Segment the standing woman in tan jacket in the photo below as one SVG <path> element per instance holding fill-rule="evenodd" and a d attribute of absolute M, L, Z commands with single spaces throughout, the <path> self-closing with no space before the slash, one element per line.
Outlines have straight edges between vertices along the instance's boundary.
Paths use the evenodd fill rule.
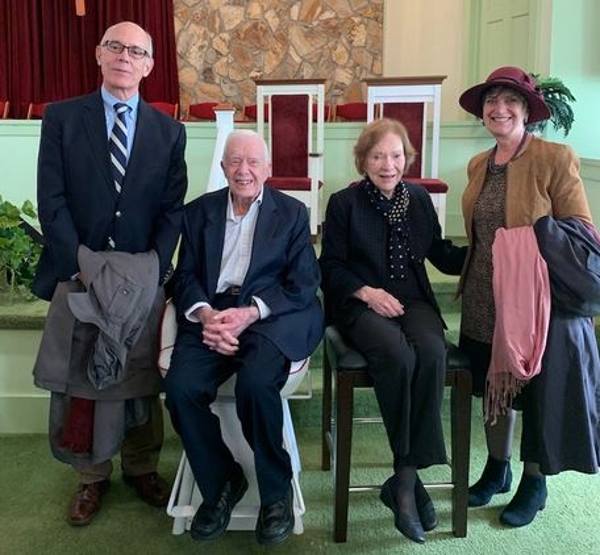
<path fill-rule="evenodd" d="M 463 212 L 469 245 L 469 251 L 461 279 L 462 313 L 460 346 L 471 358 L 475 396 L 484 396 L 496 321 L 493 284 L 492 245 L 498 229 L 531 226 L 542 216 L 551 216 L 557 220 L 572 217 L 586 225 L 591 225 L 591 216 L 579 170 L 579 160 L 568 146 L 543 140 L 530 134 L 526 125 L 551 118 L 542 93 L 530 75 L 517 67 L 502 67 L 491 73 L 485 82 L 470 88 L 461 95 L 459 102 L 466 111 L 480 118 L 497 143 L 492 148 L 475 156 L 468 165 L 468 184 L 463 196 Z M 546 477 L 568 469 L 591 473 L 598 471 L 599 435 L 596 405 L 573 407 L 577 424 L 566 423 L 575 431 L 566 443 L 560 435 L 562 431 L 548 429 L 548 411 L 558 411 L 573 402 L 557 384 L 544 357 L 540 375 L 531 379 L 505 411 L 492 418 L 486 418 L 485 428 L 488 458 L 481 477 L 469 490 L 469 506 L 482 506 L 488 504 L 494 494 L 509 492 L 512 479 L 510 463 L 517 409 L 523 411 L 523 430 L 520 456 L 524 464 L 522 477 L 515 495 L 499 516 L 503 524 L 515 527 L 528 525 L 545 506 L 547 496 Z M 597 368 L 583 365 L 580 373 L 567 379 L 590 388 L 587 399 L 597 399 Z M 566 345 L 557 347 L 568 356 Z"/>

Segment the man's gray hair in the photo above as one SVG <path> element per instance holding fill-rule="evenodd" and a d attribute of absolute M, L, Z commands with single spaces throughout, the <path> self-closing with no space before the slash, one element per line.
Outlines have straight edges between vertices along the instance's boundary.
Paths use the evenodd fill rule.
<path fill-rule="evenodd" d="M 236 129 L 229 133 L 226 139 L 223 150 L 222 161 L 224 161 L 230 144 L 231 140 L 240 137 L 255 137 L 259 139 L 263 145 L 264 149 L 265 159 L 267 163 L 270 163 L 270 154 L 268 146 L 266 142 L 262 136 L 256 132 L 252 130 L 246 129 Z"/>

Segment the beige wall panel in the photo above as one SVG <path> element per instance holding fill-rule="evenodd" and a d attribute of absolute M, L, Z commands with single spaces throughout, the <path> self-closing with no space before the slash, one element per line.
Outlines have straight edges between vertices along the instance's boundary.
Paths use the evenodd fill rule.
<path fill-rule="evenodd" d="M 457 99 L 462 91 L 468 64 L 464 42 L 468 34 L 469 20 L 465 0 L 386 0 L 384 7 L 384 33 L 383 68 L 384 76 L 435 75 L 447 75 L 442 88 L 442 121 L 450 121 L 463 118 L 462 112 L 458 106 Z"/>

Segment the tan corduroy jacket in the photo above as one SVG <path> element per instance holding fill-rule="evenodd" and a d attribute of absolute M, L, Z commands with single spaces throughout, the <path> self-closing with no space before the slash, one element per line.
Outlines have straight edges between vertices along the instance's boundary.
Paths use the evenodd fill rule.
<path fill-rule="evenodd" d="M 585 193 L 584 186 L 579 174 L 579 159 L 570 147 L 533 137 L 528 146 L 507 166 L 506 203 L 506 227 L 510 229 L 515 227 L 533 225 L 540 217 L 550 215 L 557 219 L 568 217 L 576 217 L 587 223 L 592 223 L 591 213 Z M 468 183 L 462 198 L 462 207 L 467 237 L 472 246 L 473 215 L 475 203 L 481 192 L 485 178 L 491 149 L 477 155 L 470 160 L 468 167 Z M 471 258 L 469 253 L 465 261 L 463 276 Z"/>

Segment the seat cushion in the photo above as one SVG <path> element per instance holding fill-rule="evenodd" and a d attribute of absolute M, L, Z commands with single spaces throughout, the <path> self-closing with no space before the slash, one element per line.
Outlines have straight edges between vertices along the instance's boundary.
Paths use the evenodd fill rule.
<path fill-rule="evenodd" d="M 257 119 L 257 107 L 254 103 L 253 105 L 249 105 L 245 106 L 243 112 L 245 117 L 249 120 L 256 121 Z M 269 109 L 268 104 L 265 103 L 264 108 L 264 121 L 267 122 L 269 121 Z"/>
<path fill-rule="evenodd" d="M 218 102 L 203 102 L 201 103 L 193 104 L 189 106 L 189 114 L 190 118 L 195 118 L 197 119 L 215 121 L 216 119 L 216 115 L 214 109 L 218 104 Z"/>
<path fill-rule="evenodd" d="M 335 117 L 350 121 L 367 121 L 367 102 L 350 102 L 352 103 L 341 104 L 337 105 L 335 112 Z"/>
<path fill-rule="evenodd" d="M 469 358 L 454 344 L 450 342 L 447 342 L 447 370 L 462 370 L 470 368 Z"/>
<path fill-rule="evenodd" d="M 325 339 L 330 344 L 337 363 L 332 365 L 341 371 L 365 371 L 368 365 L 367 361 L 361 353 L 350 345 L 341 335 L 335 326 L 328 326 L 325 331 Z M 462 370 L 469 368 L 469 358 L 454 344 L 447 340 L 447 363 L 446 367 L 447 371 Z"/>
<path fill-rule="evenodd" d="M 429 193 L 447 193 L 449 187 L 445 182 L 439 179 L 425 178 L 421 178 L 409 177 L 405 180 L 408 182 L 420 185 L 424 187 Z"/>
<path fill-rule="evenodd" d="M 270 177 L 266 180 L 266 184 L 278 190 L 291 190 L 310 191 L 311 185 L 311 179 L 307 177 L 291 177 L 279 176 L 277 177 Z"/>
<path fill-rule="evenodd" d="M 330 342 L 337 361 L 337 368 L 342 371 L 349 370 L 366 370 L 368 363 L 362 354 L 355 349 L 349 346 L 347 342 L 342 337 L 335 326 L 328 326 L 325 331 L 325 339 Z"/>

